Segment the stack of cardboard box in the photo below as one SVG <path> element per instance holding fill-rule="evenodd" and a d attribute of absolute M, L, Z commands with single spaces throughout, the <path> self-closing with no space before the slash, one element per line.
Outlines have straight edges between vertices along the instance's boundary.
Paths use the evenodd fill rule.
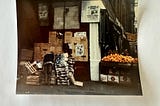
<path fill-rule="evenodd" d="M 72 51 L 72 55 L 75 59 L 77 61 L 88 61 L 88 42 L 86 32 L 75 32 L 73 37 L 73 33 L 71 32 L 65 32 L 64 41 L 64 43 L 68 43 L 69 46 Z"/>
<path fill-rule="evenodd" d="M 68 55 L 64 53 L 65 54 L 61 54 L 56 57 L 55 65 L 56 75 L 57 85 L 70 85 L 70 80 L 68 76 L 68 74 L 70 70 L 69 69 L 69 65 L 67 61 L 68 61 Z"/>
<path fill-rule="evenodd" d="M 62 47 L 63 43 L 63 39 L 59 39 L 56 34 L 56 32 L 49 32 L 49 42 L 47 43 L 35 43 L 34 46 L 34 60 L 43 61 L 43 59 L 44 55 L 49 53 L 52 52 L 55 54 L 59 54 L 63 52 Z"/>

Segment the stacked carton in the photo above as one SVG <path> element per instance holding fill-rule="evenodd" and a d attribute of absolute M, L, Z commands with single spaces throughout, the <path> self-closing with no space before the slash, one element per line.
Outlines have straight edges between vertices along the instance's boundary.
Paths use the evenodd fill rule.
<path fill-rule="evenodd" d="M 77 81 L 75 81 L 74 74 L 74 66 L 75 62 L 74 58 L 70 57 L 69 58 L 67 53 L 65 53 L 58 55 L 56 58 L 55 65 L 56 75 L 57 81 L 57 85 L 70 85 L 71 83 L 78 86 L 83 86 L 83 82 Z"/>
<path fill-rule="evenodd" d="M 56 74 L 57 80 L 56 78 L 57 84 L 58 85 L 70 85 L 70 79 L 68 78 L 68 74 L 70 70 L 69 68 L 68 59 L 68 54 L 64 53 L 59 55 L 56 57 L 55 66 Z"/>
<path fill-rule="evenodd" d="M 113 63 L 110 64 L 110 66 L 108 63 L 104 64 L 103 63 L 103 67 L 101 63 L 101 65 L 100 68 L 101 66 L 100 79 L 103 83 L 104 82 L 112 83 L 123 84 L 127 85 L 131 84 L 131 75 L 129 71 L 131 67 L 126 66 L 128 67 L 126 67 L 122 66 L 124 67 L 120 66 L 122 67 L 118 66 L 120 67 L 117 66 Z M 108 64 L 108 66 L 104 66 L 106 65 Z M 113 65 L 115 66 L 112 66 Z"/>
<path fill-rule="evenodd" d="M 73 33 L 68 31 L 66 33 L 65 31 L 64 38 L 64 43 L 67 43 L 69 45 L 69 49 L 73 50 L 72 51 L 72 55 L 75 59 L 77 61 L 88 61 L 88 42 L 86 32 L 75 32 L 73 37 Z M 43 56 L 48 53 L 51 52 L 55 53 L 53 54 L 58 54 L 63 53 L 63 34 L 55 32 L 56 31 L 51 31 L 53 32 L 49 32 L 49 36 L 48 43 L 35 43 L 34 48 L 34 60 L 41 60 L 39 61 L 43 60 Z"/>
<path fill-rule="evenodd" d="M 53 31 L 54 32 L 49 32 L 49 38 L 48 43 L 35 43 L 34 46 L 34 60 L 42 61 L 45 54 L 52 52 L 55 54 L 59 54 L 63 52 L 62 48 L 63 42 L 63 40 L 57 37 L 57 32 Z"/>
<path fill-rule="evenodd" d="M 62 38 L 58 37 L 63 35 L 59 35 L 57 32 L 53 31 L 51 32 L 49 32 L 49 36 L 48 43 L 49 43 L 56 47 L 56 46 L 60 47 L 59 46 L 61 47 L 63 43 L 63 42 Z"/>
<path fill-rule="evenodd" d="M 70 48 L 71 50 L 72 48 L 72 55 L 75 59 L 77 61 L 88 61 L 88 42 L 86 32 L 75 32 L 73 36 L 73 33 L 68 31 L 69 32 L 65 32 L 64 41 L 64 43 L 68 43 Z"/>
<path fill-rule="evenodd" d="M 63 49 L 62 51 L 62 47 L 58 46 L 53 46 L 52 44 L 48 43 L 35 43 L 34 50 L 34 60 L 37 60 L 42 61 L 44 56 L 45 55 L 51 52 L 55 53 L 53 54 L 58 54 L 62 53 Z"/>

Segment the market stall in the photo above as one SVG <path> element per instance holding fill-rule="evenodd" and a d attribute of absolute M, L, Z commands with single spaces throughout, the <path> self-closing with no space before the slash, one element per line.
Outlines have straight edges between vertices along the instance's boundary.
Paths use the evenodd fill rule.
<path fill-rule="evenodd" d="M 137 80 L 139 74 L 137 70 L 138 70 L 138 62 L 137 58 L 134 58 L 130 56 L 114 53 L 112 53 L 108 55 L 103 57 L 100 63 L 99 62 L 100 74 L 100 81 L 109 83 L 131 85 L 135 85 L 133 84 L 138 83 Z"/>

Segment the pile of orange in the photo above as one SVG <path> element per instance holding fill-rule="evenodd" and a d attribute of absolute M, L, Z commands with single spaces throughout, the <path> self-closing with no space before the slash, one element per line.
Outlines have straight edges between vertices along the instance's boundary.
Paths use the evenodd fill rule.
<path fill-rule="evenodd" d="M 133 56 L 123 56 L 125 55 L 114 53 L 116 54 L 111 54 L 107 56 L 104 56 L 102 59 L 102 61 L 115 62 L 128 63 L 137 63 L 138 61 L 138 59 L 136 58 L 131 57 Z"/>

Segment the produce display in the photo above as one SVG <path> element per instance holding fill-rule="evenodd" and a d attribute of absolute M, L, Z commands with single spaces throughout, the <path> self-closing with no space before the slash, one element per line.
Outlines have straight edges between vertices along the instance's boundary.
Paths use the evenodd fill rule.
<path fill-rule="evenodd" d="M 110 54 L 106 56 L 105 55 L 102 59 L 102 61 L 113 62 L 129 63 L 137 63 L 138 61 L 138 59 L 136 58 L 131 57 L 133 56 L 125 56 L 121 54 L 116 53 L 114 54 Z"/>

